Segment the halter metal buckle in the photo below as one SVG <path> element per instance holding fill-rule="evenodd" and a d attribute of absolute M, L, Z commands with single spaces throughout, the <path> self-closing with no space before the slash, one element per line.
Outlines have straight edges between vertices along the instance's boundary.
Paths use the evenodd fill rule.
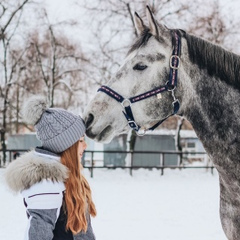
<path fill-rule="evenodd" d="M 172 55 L 170 58 L 170 68 L 177 70 L 179 69 L 180 63 L 180 57 L 176 55 Z M 172 59 L 173 60 L 174 57 L 174 60 L 176 59 L 177 59 L 177 66 L 172 65 L 175 63 L 176 62 L 174 61 L 174 63 L 173 63 Z"/>
<path fill-rule="evenodd" d="M 174 107 L 177 102 L 179 105 L 179 101 L 180 100 L 176 99 L 172 102 L 172 104 Z"/>
<path fill-rule="evenodd" d="M 138 126 L 134 120 L 128 120 L 128 122 L 129 126 L 137 131 L 138 130 Z"/>
<path fill-rule="evenodd" d="M 174 91 L 175 87 L 172 91 L 171 89 L 171 92 L 174 102 L 177 100 L 175 96 Z"/>
<path fill-rule="evenodd" d="M 173 110 L 173 114 L 176 114 L 178 112 L 180 105 L 180 103 L 178 99 L 176 99 L 172 102 Z"/>

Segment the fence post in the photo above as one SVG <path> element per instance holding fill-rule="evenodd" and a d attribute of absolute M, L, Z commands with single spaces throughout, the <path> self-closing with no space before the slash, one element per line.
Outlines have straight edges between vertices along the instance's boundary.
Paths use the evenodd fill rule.
<path fill-rule="evenodd" d="M 14 152 L 10 151 L 9 152 L 9 163 L 13 162 L 12 161 L 12 156 L 13 154 L 12 153 Z"/>
<path fill-rule="evenodd" d="M 211 169 L 212 176 L 214 173 L 214 166 L 212 164 Z"/>
<path fill-rule="evenodd" d="M 164 171 L 165 159 L 165 153 L 161 153 L 162 157 L 162 162 L 161 175 L 164 175 Z"/>
<path fill-rule="evenodd" d="M 131 149 L 130 154 L 130 174 L 132 177 L 132 173 L 133 161 L 133 152 Z"/>
<path fill-rule="evenodd" d="M 93 153 L 95 152 L 91 151 L 91 178 L 93 178 Z"/>

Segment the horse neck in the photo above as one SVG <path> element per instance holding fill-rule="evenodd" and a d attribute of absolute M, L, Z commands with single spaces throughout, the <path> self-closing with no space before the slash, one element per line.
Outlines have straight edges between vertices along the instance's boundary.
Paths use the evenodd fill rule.
<path fill-rule="evenodd" d="M 223 76 L 220 68 L 225 67 L 220 62 L 224 60 L 219 58 L 219 61 L 214 60 L 215 68 L 208 69 L 206 65 L 200 63 L 204 61 L 213 61 L 213 56 L 209 55 L 212 59 L 206 59 L 206 52 L 201 54 L 200 49 L 196 49 L 199 59 L 194 59 L 189 52 L 188 39 L 183 39 L 182 60 L 182 65 L 183 71 L 180 77 L 180 86 L 183 90 L 181 99 L 182 103 L 182 110 L 183 114 L 191 123 L 199 138 L 202 142 L 207 152 L 215 159 L 215 163 L 221 165 L 222 157 L 228 155 L 229 158 L 237 160 L 236 154 L 240 154 L 240 136 L 237 134 L 240 129 L 240 113 L 238 100 L 240 99 L 240 90 L 237 85 L 239 84 L 238 82 L 234 83 L 234 79 L 229 79 Z M 239 61 L 239 56 L 238 58 L 228 62 L 228 68 L 236 71 L 236 62 Z M 221 47 L 215 47 L 215 50 L 222 51 Z M 228 51 L 227 53 L 231 58 L 231 55 Z M 232 56 L 232 58 L 236 58 L 236 56 Z M 227 69 L 223 70 L 227 73 Z"/>

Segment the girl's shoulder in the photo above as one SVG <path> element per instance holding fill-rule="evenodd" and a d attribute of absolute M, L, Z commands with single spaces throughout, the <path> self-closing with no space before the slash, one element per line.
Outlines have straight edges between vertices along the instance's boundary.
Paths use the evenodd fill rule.
<path fill-rule="evenodd" d="M 8 186 L 11 190 L 17 192 L 21 192 L 30 188 L 40 187 L 43 183 L 43 185 L 47 185 L 50 187 L 54 187 L 58 186 L 57 182 L 58 183 L 64 182 L 68 176 L 68 169 L 58 160 L 49 156 L 43 156 L 38 154 L 34 151 L 31 151 L 21 156 L 11 163 L 8 166 L 5 173 L 5 179 Z"/>

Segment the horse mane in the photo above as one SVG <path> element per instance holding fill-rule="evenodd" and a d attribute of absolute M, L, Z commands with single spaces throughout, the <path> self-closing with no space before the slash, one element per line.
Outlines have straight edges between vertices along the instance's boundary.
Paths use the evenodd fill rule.
<path fill-rule="evenodd" d="M 226 82 L 228 84 L 240 89 L 240 82 L 239 78 L 240 74 L 240 56 L 231 52 L 226 50 L 219 46 L 197 37 L 186 33 L 180 30 L 182 36 L 186 39 L 190 58 L 193 64 L 197 64 L 200 69 L 206 69 L 210 76 L 215 76 Z"/>
<path fill-rule="evenodd" d="M 240 89 L 240 79 L 239 81 L 240 73 L 240 56 L 224 49 L 224 48 L 192 35 L 187 33 L 183 30 L 169 29 L 173 37 L 173 32 L 176 31 L 183 37 L 185 38 L 187 42 L 190 59 L 192 63 L 198 65 L 200 69 L 206 69 L 210 76 L 215 76 L 224 81 L 228 84 Z M 149 39 L 154 36 L 150 33 L 150 29 L 146 27 L 142 34 L 132 46 L 128 52 L 127 56 L 132 52 L 147 44 Z M 175 39 L 176 38 L 172 37 L 172 42 L 174 46 L 175 43 Z M 154 37 L 160 42 L 162 42 L 162 38 L 158 38 Z"/>

